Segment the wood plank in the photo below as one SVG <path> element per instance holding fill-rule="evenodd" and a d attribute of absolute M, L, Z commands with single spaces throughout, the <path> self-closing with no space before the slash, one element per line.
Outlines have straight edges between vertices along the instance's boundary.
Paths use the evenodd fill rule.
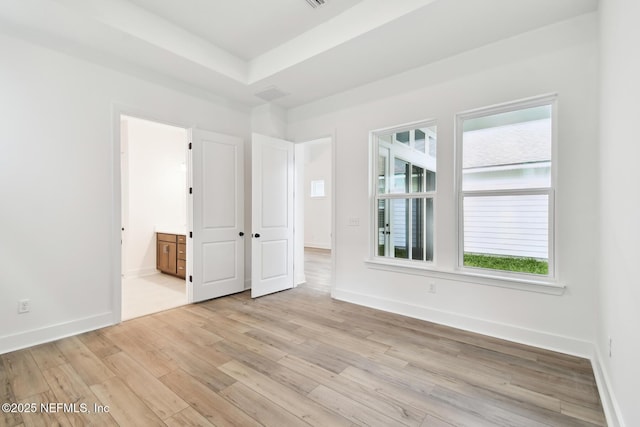
<path fill-rule="evenodd" d="M 340 376 L 367 387 L 374 390 L 379 394 L 386 397 L 400 401 L 418 410 L 423 413 L 427 413 L 429 408 L 427 403 L 425 397 L 429 395 L 434 386 L 430 385 L 425 388 L 423 393 L 391 382 L 377 376 L 354 367 L 350 367 L 339 374 Z"/>
<path fill-rule="evenodd" d="M 99 384 L 115 375 L 109 370 L 96 355 L 92 352 L 76 337 L 71 337 L 57 341 L 56 346 L 69 362 L 87 385 Z"/>
<path fill-rule="evenodd" d="M 109 409 L 109 413 L 115 420 L 118 425 L 145 426 L 166 426 L 157 415 L 147 407 L 141 399 L 119 378 L 113 377 L 99 384 L 92 385 L 90 388 L 100 401 L 102 405 L 106 405 Z"/>
<path fill-rule="evenodd" d="M 446 403 L 453 408 L 459 413 L 465 413 L 483 423 L 487 423 L 494 426 L 513 427 L 511 426 L 532 427 L 548 427 L 548 424 L 533 420 L 528 418 L 506 410 L 494 405 L 490 402 L 485 400 L 473 398 L 461 393 L 437 385 L 436 388 L 432 391 L 431 396 L 436 399 Z"/>
<path fill-rule="evenodd" d="M 160 419 L 165 419 L 179 412 L 188 407 L 188 404 L 155 377 L 142 366 L 125 353 L 119 352 L 104 359 L 105 362 L 127 385 Z"/>
<path fill-rule="evenodd" d="M 562 402 L 561 406 L 561 410 L 562 414 L 567 415 L 573 418 L 586 421 L 586 422 L 591 423 L 598 426 L 605 426 L 607 425 L 605 417 L 602 410 L 600 409 L 589 408 L 567 402 Z"/>
<path fill-rule="evenodd" d="M 221 395 L 239 408 L 241 408 L 250 416 L 265 426 L 281 427 L 282 426 L 310 426 L 306 422 L 290 413 L 284 408 L 278 405 L 254 391 L 240 382 L 237 382 L 219 393 Z"/>
<path fill-rule="evenodd" d="M 284 366 L 252 352 L 245 348 L 234 343 L 223 342 L 216 345 L 220 350 L 228 354 L 232 360 L 236 360 L 282 384 L 304 395 L 318 386 L 318 383 L 309 378 L 308 376 L 302 375 L 289 369 Z"/>
<path fill-rule="evenodd" d="M 13 395 L 16 399 L 21 400 L 28 396 L 38 395 L 48 391 L 49 387 L 43 376 L 30 351 L 27 349 L 5 354 L 2 357 L 6 371 L 6 376 L 11 386 Z"/>
<path fill-rule="evenodd" d="M 190 406 L 185 409 L 164 421 L 168 427 L 216 427 L 212 424 L 204 417 L 194 409 Z"/>
<path fill-rule="evenodd" d="M 9 376 L 2 357 L 0 357 L 0 404 L 5 403 L 16 403 L 17 401 L 14 395 L 12 387 L 9 378 Z M 0 426 L 14 427 L 22 424 L 22 418 L 21 413 L 0 411 Z"/>
<path fill-rule="evenodd" d="M 376 426 L 383 426 L 387 427 L 394 426 L 400 427 L 406 425 L 398 421 L 392 419 L 379 412 L 361 404 L 347 396 L 337 392 L 321 384 L 307 396 L 323 406 L 359 425 Z"/>
<path fill-rule="evenodd" d="M 350 424 L 347 420 L 329 411 L 306 397 L 301 395 L 252 369 L 236 361 L 231 361 L 226 364 L 221 366 L 220 369 L 244 384 L 244 385 L 280 406 L 284 407 L 299 418 L 312 425 L 317 426 L 337 426 Z"/>
<path fill-rule="evenodd" d="M 212 390 L 217 392 L 227 387 L 235 382 L 233 378 L 227 375 L 214 365 L 199 357 L 199 355 L 185 349 L 178 347 L 170 347 L 162 351 L 173 360 L 178 367 L 198 380 Z"/>
<path fill-rule="evenodd" d="M 100 402 L 94 394 L 84 382 L 80 376 L 69 363 L 63 365 L 52 367 L 42 372 L 55 398 L 52 402 L 85 404 L 92 411 L 95 403 Z M 75 426 L 89 425 L 102 426 L 111 426 L 116 422 L 108 413 L 92 414 L 80 412 L 78 413 L 71 412 L 66 414 L 71 424 Z"/>
<path fill-rule="evenodd" d="M 58 349 L 54 343 L 50 342 L 30 348 L 31 354 L 40 370 L 44 371 L 44 370 L 67 363 L 66 359 Z"/>
<path fill-rule="evenodd" d="M 387 395 L 388 396 L 378 394 L 374 387 L 370 388 L 360 383 L 355 382 L 344 376 L 338 375 L 296 357 L 289 355 L 279 362 L 283 365 L 302 374 L 309 376 L 319 383 L 342 395 L 347 396 L 352 400 L 367 407 L 371 410 L 380 412 L 393 419 L 405 425 L 412 426 L 419 426 L 425 417 L 427 412 L 422 412 L 412 407 L 403 401 Z M 321 395 L 327 396 L 326 392 Z M 319 392 L 317 388 L 314 391 Z"/>
<path fill-rule="evenodd" d="M 259 426 L 259 423 L 244 412 L 193 377 L 180 369 L 161 378 L 162 382 L 185 400 L 206 419 L 211 423 L 218 427 L 227 426 Z"/>
<path fill-rule="evenodd" d="M 30 427 L 48 427 L 52 426 L 67 427 L 71 427 L 72 425 L 68 418 L 66 413 L 61 409 L 51 408 L 46 411 L 43 411 L 41 405 L 44 404 L 56 403 L 55 397 L 51 391 L 47 391 L 26 398 L 21 401 L 23 403 L 36 405 L 38 411 L 34 412 L 23 412 L 22 415 L 24 421 L 24 425 Z"/>
<path fill-rule="evenodd" d="M 178 366 L 172 359 L 162 352 L 150 339 L 150 334 L 144 335 L 130 328 L 123 327 L 119 333 L 111 333 L 106 336 L 108 339 L 144 366 L 150 372 L 157 377 L 164 375 L 178 368 Z"/>
<path fill-rule="evenodd" d="M 91 331 L 80 335 L 78 337 L 83 344 L 99 358 L 105 358 L 122 350 L 105 336 L 103 331 Z"/>

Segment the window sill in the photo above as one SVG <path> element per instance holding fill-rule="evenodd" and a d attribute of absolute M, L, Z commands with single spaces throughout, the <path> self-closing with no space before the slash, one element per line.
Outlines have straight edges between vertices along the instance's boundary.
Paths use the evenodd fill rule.
<path fill-rule="evenodd" d="M 380 270 L 391 271 L 405 274 L 418 275 L 447 280 L 513 289 L 525 291 L 555 295 L 561 295 L 565 293 L 566 286 L 550 280 L 541 280 L 521 278 L 508 278 L 489 274 L 475 273 L 464 271 L 455 271 L 439 269 L 428 265 L 417 265 L 413 262 L 391 261 L 375 258 L 366 260 L 365 263 L 369 268 Z"/>

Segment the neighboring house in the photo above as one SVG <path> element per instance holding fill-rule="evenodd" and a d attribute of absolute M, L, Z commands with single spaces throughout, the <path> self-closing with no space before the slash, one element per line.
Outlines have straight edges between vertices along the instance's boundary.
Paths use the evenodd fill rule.
<path fill-rule="evenodd" d="M 464 131 L 463 179 L 465 190 L 505 189 L 520 188 L 524 186 L 528 188 L 548 186 L 551 174 L 551 118 Z M 548 212 L 546 196 L 536 195 L 521 196 L 479 197 L 466 199 L 464 213 L 465 253 L 471 253 L 548 259 Z"/>

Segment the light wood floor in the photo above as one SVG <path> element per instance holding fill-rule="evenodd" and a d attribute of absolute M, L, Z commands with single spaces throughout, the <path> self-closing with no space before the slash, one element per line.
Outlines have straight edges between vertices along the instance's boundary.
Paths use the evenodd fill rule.
<path fill-rule="evenodd" d="M 310 288 L 329 293 L 331 286 L 331 251 L 324 249 L 306 247 L 304 252 L 305 256 L 305 269 L 306 283 L 303 285 L 307 288 Z"/>
<path fill-rule="evenodd" d="M 604 425 L 604 418 L 589 361 L 333 300 L 311 284 L 254 300 L 244 293 L 131 320 L 123 324 L 0 356 L 0 402 L 87 404 L 90 411 L 96 404 L 109 406 L 109 413 L 60 412 L 15 414 L 0 412 L 0 426 L 34 425 L 209 426 L 343 426 L 361 425 L 384 426 L 579 426 Z"/>

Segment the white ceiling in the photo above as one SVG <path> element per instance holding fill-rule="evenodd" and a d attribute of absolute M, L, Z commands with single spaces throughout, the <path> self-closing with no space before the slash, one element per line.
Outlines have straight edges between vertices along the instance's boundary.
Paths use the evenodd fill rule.
<path fill-rule="evenodd" d="M 275 100 L 275 104 L 288 108 L 295 107 L 481 46 L 597 9 L 598 0 L 330 0 L 325 5 L 315 10 L 304 0 L 103 0 L 2 0 L 0 7 L 0 30 L 57 49 L 170 86 L 176 87 L 207 98 L 252 107 L 265 102 L 253 94 L 275 86 L 288 95 Z"/>
<path fill-rule="evenodd" d="M 350 8 L 362 0 L 329 0 L 324 6 L 314 9 L 304 0 L 233 0 L 229 1 L 193 0 L 128 0 L 131 2 L 173 23 L 186 29 L 242 59 L 250 60 L 317 26 Z"/>

